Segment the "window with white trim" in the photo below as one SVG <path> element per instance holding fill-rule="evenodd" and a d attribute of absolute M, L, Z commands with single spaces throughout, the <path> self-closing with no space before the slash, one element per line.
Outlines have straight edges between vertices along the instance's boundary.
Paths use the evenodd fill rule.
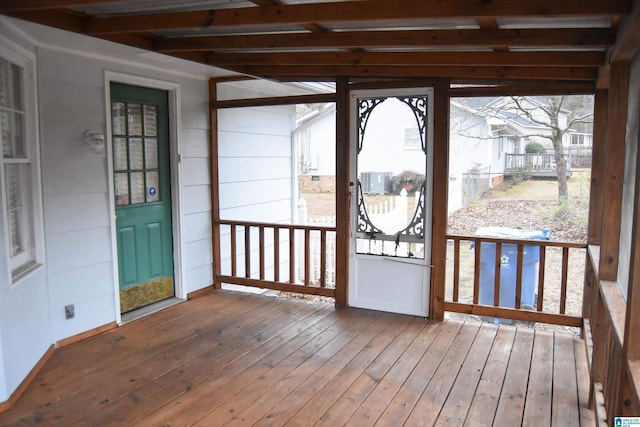
<path fill-rule="evenodd" d="M 19 61 L 4 55 L 0 51 L 0 138 L 2 145 L 2 158 L 0 162 L 0 172 L 3 184 L 2 192 L 8 256 L 10 260 L 10 268 L 14 282 L 33 268 L 38 262 L 36 235 L 36 220 L 42 221 L 40 215 L 36 215 L 36 210 L 40 208 L 36 196 L 40 191 L 34 191 L 40 183 L 34 177 L 37 145 L 31 136 L 35 133 L 29 131 L 29 127 L 35 125 L 35 118 L 29 105 L 28 90 L 33 91 L 35 84 L 27 71 L 28 63 Z"/>

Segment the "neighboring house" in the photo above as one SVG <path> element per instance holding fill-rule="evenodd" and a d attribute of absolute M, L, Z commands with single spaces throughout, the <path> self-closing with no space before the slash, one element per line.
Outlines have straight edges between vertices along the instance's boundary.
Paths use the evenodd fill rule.
<path fill-rule="evenodd" d="M 2 17 L 0 24 L 0 107 L 4 161 L 0 166 L 2 189 L 0 224 L 0 364 L 0 403 L 7 400 L 50 347 L 74 336 L 120 323 L 126 294 L 119 292 L 118 276 L 133 274 L 136 268 L 156 269 L 155 265 L 117 267 L 136 257 L 127 249 L 139 236 L 131 224 L 120 227 L 119 222 L 137 206 L 168 201 L 165 218 L 148 225 L 150 238 L 161 242 L 167 235 L 169 243 L 158 244 L 152 239 L 152 247 L 163 251 L 169 269 L 163 290 L 176 300 L 185 300 L 188 294 L 211 285 L 213 273 L 209 144 L 209 113 L 208 82 L 211 77 L 229 74 L 223 70 L 148 53 L 142 50 Z M 218 119 L 220 168 L 220 211 L 222 217 L 259 221 L 290 222 L 292 217 L 292 152 L 291 135 L 295 120 L 294 106 L 225 110 Z M 135 130 L 135 122 L 125 126 L 123 108 L 135 112 L 139 101 L 118 100 L 113 82 L 158 89 L 168 106 L 162 131 L 168 133 L 168 142 L 157 145 L 155 124 L 164 117 L 150 104 L 144 110 L 145 130 Z M 272 83 L 261 82 L 221 84 L 220 97 L 272 96 L 278 93 Z M 123 144 L 110 149 L 108 142 L 112 135 Z M 144 158 L 146 165 L 133 166 Z M 142 139 L 146 148 L 142 155 Z"/>
<path fill-rule="evenodd" d="M 504 170 L 505 154 L 513 152 L 515 143 L 509 138 L 501 136 L 501 130 L 492 116 L 455 101 L 451 101 L 451 115 L 449 205 L 449 213 L 453 212 L 479 196 L 485 190 L 501 182 Z M 298 119 L 294 136 L 297 148 L 301 191 L 335 191 L 335 104 L 327 104 Z M 370 185 L 365 185 L 371 193 L 390 192 L 390 187 L 382 182 L 407 170 L 419 170 L 425 166 L 420 163 L 420 158 L 414 155 L 420 148 L 420 141 L 417 135 L 418 130 L 414 122 L 408 120 L 402 132 L 390 135 L 383 130 L 391 127 L 380 120 L 380 131 L 375 133 L 385 149 L 391 152 L 396 148 L 404 155 L 370 157 L 367 161 L 370 166 L 367 170 L 359 171 L 360 179 Z M 397 122 L 403 118 L 403 106 L 395 106 L 383 117 L 387 124 Z"/>

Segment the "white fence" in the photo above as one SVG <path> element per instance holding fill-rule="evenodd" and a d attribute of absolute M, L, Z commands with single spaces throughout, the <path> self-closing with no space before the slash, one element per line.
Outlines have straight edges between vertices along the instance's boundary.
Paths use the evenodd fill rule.
<path fill-rule="evenodd" d="M 370 220 L 387 234 L 394 234 L 406 226 L 408 208 L 407 193 L 404 189 L 399 196 L 394 196 L 378 203 L 367 203 L 367 209 Z M 321 273 L 321 239 L 320 232 L 310 232 L 309 237 L 309 250 L 310 254 L 309 267 L 310 271 L 308 276 L 311 284 L 319 283 Z M 328 232 L 326 242 L 326 265 L 325 269 L 326 279 L 326 287 L 335 288 L 336 254 L 336 239 L 335 232 Z M 336 215 L 309 217 L 306 200 L 302 198 L 298 203 L 298 222 L 303 225 L 327 227 L 336 227 Z M 296 235 L 296 281 L 305 276 L 305 249 L 304 234 L 301 230 Z"/>

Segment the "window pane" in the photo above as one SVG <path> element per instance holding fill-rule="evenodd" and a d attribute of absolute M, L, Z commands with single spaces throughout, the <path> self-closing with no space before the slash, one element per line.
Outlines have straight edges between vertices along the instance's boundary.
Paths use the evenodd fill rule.
<path fill-rule="evenodd" d="M 125 138 L 114 138 L 114 149 L 113 153 L 114 163 L 114 170 L 127 170 L 127 143 Z"/>
<path fill-rule="evenodd" d="M 6 193 L 7 195 L 7 205 L 8 209 L 13 209 L 22 207 L 21 182 L 20 165 L 14 164 L 5 164 Z"/>
<path fill-rule="evenodd" d="M 145 195 L 144 174 L 141 172 L 130 173 L 131 179 L 131 204 L 144 203 L 145 201 Z"/>
<path fill-rule="evenodd" d="M 17 110 L 23 110 L 22 89 L 22 73 L 23 71 L 21 67 L 15 64 L 11 64 L 12 86 L 12 92 L 13 98 L 12 107 Z"/>
<path fill-rule="evenodd" d="M 137 104 L 128 104 L 128 135 L 142 135 L 142 116 L 141 105 Z"/>
<path fill-rule="evenodd" d="M 6 60 L 0 58 L 0 107 L 4 107 L 6 108 L 10 106 L 10 93 L 9 89 L 10 87 L 9 66 L 9 62 Z"/>
<path fill-rule="evenodd" d="M 24 114 L 16 112 L 13 115 L 13 144 L 15 151 L 14 158 L 27 158 L 27 153 L 25 136 L 25 129 Z"/>
<path fill-rule="evenodd" d="M 156 107 L 149 105 L 144 105 L 144 124 L 145 130 L 144 134 L 147 136 L 157 136 L 157 118 Z"/>
<path fill-rule="evenodd" d="M 11 135 L 11 114 L 8 110 L 0 109 L 0 126 L 2 141 L 3 153 L 3 157 L 8 158 L 13 157 L 13 141 Z"/>
<path fill-rule="evenodd" d="M 7 215 L 9 223 L 9 233 L 11 252 L 11 258 L 25 251 L 30 244 L 27 240 L 30 239 L 28 230 L 31 220 L 27 209 L 29 206 L 28 201 L 30 197 L 30 165 L 25 163 L 15 164 L 5 163 L 5 186 L 7 209 Z"/>
<path fill-rule="evenodd" d="M 129 140 L 129 170 L 140 170 L 144 168 L 143 163 L 143 150 L 142 139 L 138 138 L 133 138 Z"/>
<path fill-rule="evenodd" d="M 23 223 L 22 218 L 23 209 L 18 209 L 16 210 L 10 210 L 9 213 L 10 240 L 11 254 L 12 258 L 21 253 L 24 252 Z"/>
<path fill-rule="evenodd" d="M 117 206 L 128 205 L 129 203 L 128 177 L 128 173 L 115 173 L 115 202 Z"/>
<path fill-rule="evenodd" d="M 157 139 L 153 138 L 146 138 L 145 141 L 145 164 L 146 162 L 145 169 L 158 169 L 158 156 L 157 143 Z"/>
<path fill-rule="evenodd" d="M 125 104 L 120 102 L 113 102 L 112 105 L 112 130 L 114 135 L 126 135 L 125 109 Z"/>
<path fill-rule="evenodd" d="M 147 178 L 147 187 L 146 191 L 147 195 L 147 202 L 156 202 L 160 200 L 160 196 L 159 181 L 158 172 L 146 172 Z"/>

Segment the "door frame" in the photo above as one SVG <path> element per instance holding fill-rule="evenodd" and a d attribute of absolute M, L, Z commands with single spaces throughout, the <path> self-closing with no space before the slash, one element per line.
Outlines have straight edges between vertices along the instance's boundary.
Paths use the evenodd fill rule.
<path fill-rule="evenodd" d="M 169 133 L 169 150 L 170 162 L 172 225 L 174 277 L 175 298 L 186 300 L 187 296 L 184 280 L 185 274 L 183 256 L 184 252 L 182 234 L 182 194 L 181 190 L 182 176 L 180 157 L 181 137 L 180 139 L 181 119 L 180 109 L 181 101 L 180 84 L 165 81 L 110 71 L 105 71 L 105 80 L 106 139 L 105 143 L 108 169 L 108 188 L 112 253 L 112 265 L 114 281 L 114 310 L 117 324 L 122 324 L 122 315 L 120 309 L 118 258 L 116 220 L 115 191 L 113 179 L 114 174 L 112 153 L 111 108 L 111 102 L 110 83 L 119 83 L 166 91 L 168 95 Z"/>
<path fill-rule="evenodd" d="M 425 317 L 432 317 L 433 279 L 432 275 L 433 263 L 433 228 L 434 160 L 436 118 L 435 114 L 436 104 L 436 85 L 421 85 L 393 88 L 382 88 L 352 89 L 347 91 L 348 114 L 347 121 L 349 154 L 348 158 L 349 170 L 348 182 L 352 182 L 357 173 L 357 158 L 356 147 L 357 121 L 354 115 L 358 113 L 358 109 L 353 104 L 354 97 L 363 96 L 385 96 L 389 97 L 407 95 L 428 94 L 428 121 L 426 147 L 426 169 L 424 201 L 425 205 L 424 211 L 425 221 L 424 227 L 425 237 L 425 258 L 421 261 L 410 259 L 398 260 L 394 262 L 423 266 L 425 270 L 423 276 L 425 292 L 424 300 L 420 302 L 425 308 Z M 356 212 L 357 186 L 350 184 L 349 207 L 349 228 L 347 274 L 346 294 L 348 306 L 354 299 L 353 290 L 357 283 L 357 277 L 356 273 L 358 256 L 365 259 L 374 259 L 379 258 L 382 263 L 388 257 L 380 256 L 357 255 L 356 250 L 356 235 L 355 231 L 358 221 Z"/>

